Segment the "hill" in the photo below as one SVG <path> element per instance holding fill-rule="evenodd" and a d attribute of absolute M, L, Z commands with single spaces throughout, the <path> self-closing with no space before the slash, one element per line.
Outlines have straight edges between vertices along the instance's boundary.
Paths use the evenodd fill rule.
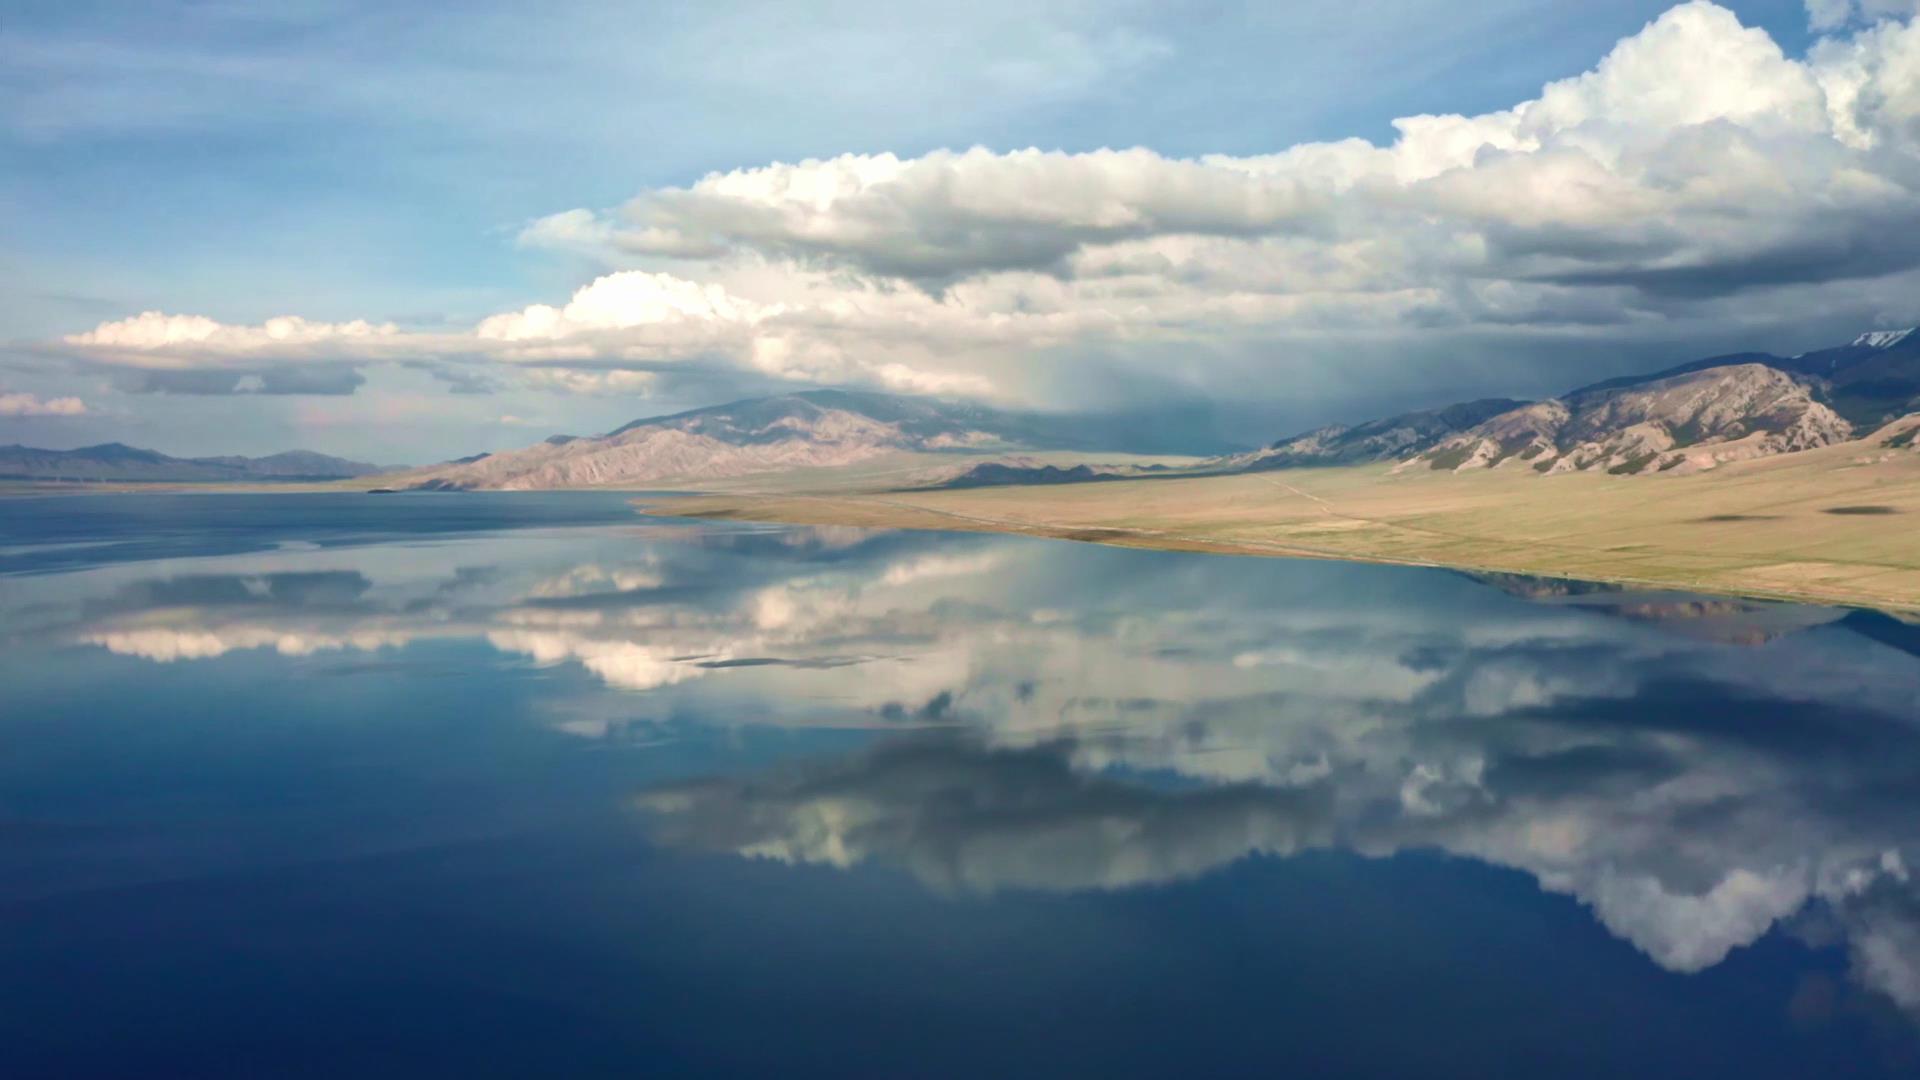
<path fill-rule="evenodd" d="M 234 456 L 180 458 L 115 442 L 69 450 L 48 450 L 15 445 L 0 447 L 0 479 L 78 482 L 243 482 L 256 481 L 311 482 L 356 478 L 386 471 L 381 466 L 300 450 L 253 458 Z"/>
<path fill-rule="evenodd" d="M 824 389 L 751 399 L 634 421 L 599 436 L 557 436 L 535 445 L 417 471 L 392 478 L 389 482 L 431 490 L 530 490 L 710 480 L 763 473 L 848 466 L 896 453 L 976 453 L 1031 450 L 1092 450 L 1196 444 L 1216 449 L 1202 416 L 1149 434 L 1122 418 L 1005 411 L 978 404 L 844 390 Z"/>

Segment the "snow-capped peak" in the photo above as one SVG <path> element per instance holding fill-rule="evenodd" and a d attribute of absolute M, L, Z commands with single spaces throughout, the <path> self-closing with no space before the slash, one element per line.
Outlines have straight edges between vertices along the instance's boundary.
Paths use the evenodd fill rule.
<path fill-rule="evenodd" d="M 1890 348 L 1898 344 L 1914 333 L 1916 328 L 1873 331 L 1862 334 L 1851 343 L 1855 346 L 1863 346 L 1879 349 Z"/>

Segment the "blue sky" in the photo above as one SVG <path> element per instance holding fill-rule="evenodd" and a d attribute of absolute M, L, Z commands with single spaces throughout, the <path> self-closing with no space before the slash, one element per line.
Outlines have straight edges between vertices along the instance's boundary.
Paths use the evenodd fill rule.
<path fill-rule="evenodd" d="M 387 459 L 419 459 L 526 442 L 555 430 L 584 431 L 733 393 L 841 381 L 966 393 L 1053 407 L 1159 395 L 1230 396 L 1277 426 L 1427 398 L 1556 391 L 1569 380 L 1712 344 L 1805 347 L 1837 326 L 1740 324 L 1695 310 L 1663 332 L 1639 317 L 1559 319 L 1596 330 L 1453 344 L 1446 363 L 1384 359 L 1407 349 L 1368 333 L 1277 347 L 1257 334 L 1197 335 L 1188 316 L 1156 316 L 1154 334 L 993 341 L 958 359 L 879 334 L 817 362 L 817 341 L 782 338 L 780 361 L 733 337 L 646 343 L 648 382 L 503 378 L 448 341 L 491 316 L 566 301 L 575 290 L 623 269 L 714 282 L 768 310 L 795 306 L 743 258 L 852 275 L 933 295 L 1016 267 L 969 264 L 901 274 L 898 262 L 734 233 L 700 260 L 628 241 L 601 250 L 528 238 L 528 222 L 576 208 L 612 223 L 646 192 L 686 191 L 704 175 L 855 153 L 914 160 L 936 150 L 1147 148 L 1166 159 L 1247 158 L 1350 137 L 1391 145 L 1397 116 L 1492 113 L 1538 97 L 1544 84 L 1586 72 L 1671 5 L 1661 2 L 1356 0 L 1342 5 L 995 4 L 736 4 L 647 9 L 619 4 L 420 6 L 319 0 L 279 4 L 15 2 L 0 27 L 0 224 L 8 238 L 0 268 L 0 392 L 85 401 L 82 416 L 0 416 L 0 440 L 69 446 L 114 436 L 176 452 L 264 451 L 296 444 Z M 354 393 L 182 393 L 183 378 L 127 380 L 121 358 L 39 346 L 150 310 L 240 327 L 291 314 L 318 323 L 393 324 L 416 344 L 355 367 Z M 1801 2 L 1722 4 L 1798 60 L 1816 40 Z M 243 365 L 219 361 L 246 390 L 345 384 L 259 377 L 281 358 L 265 350 Z M 1832 33 L 1868 33 L 1873 10 L 1852 12 Z M 1364 386 L 1338 377 L 1345 355 L 1364 356 Z M 1297 331 L 1282 313 L 1259 323 L 1284 337 Z M 1260 355 L 1287 354 L 1270 379 Z M 590 371 L 618 365 L 603 348 Z"/>

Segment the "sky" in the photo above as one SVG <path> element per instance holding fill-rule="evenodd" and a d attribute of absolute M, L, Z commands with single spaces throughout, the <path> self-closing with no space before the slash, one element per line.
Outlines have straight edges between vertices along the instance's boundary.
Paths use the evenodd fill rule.
<path fill-rule="evenodd" d="M 114 439 L 182 455 L 309 448 L 385 463 L 427 462 L 754 394 L 836 385 L 974 398 L 1011 407 L 1087 410 L 1212 402 L 1232 437 L 1260 441 L 1321 423 L 1487 395 L 1545 396 L 1584 382 L 1726 351 L 1795 352 L 1920 319 L 1920 34 L 1913 0 L 1352 1 L 1338 5 L 903 3 L 632 5 L 590 3 L 433 5 L 326 0 L 105 3 L 15 0 L 0 33 L 0 441 L 63 448 Z"/>

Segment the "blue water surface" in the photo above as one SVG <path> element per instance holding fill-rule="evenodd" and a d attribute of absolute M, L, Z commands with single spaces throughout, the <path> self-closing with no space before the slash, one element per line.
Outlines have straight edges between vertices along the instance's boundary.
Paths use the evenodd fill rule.
<path fill-rule="evenodd" d="M 1920 639 L 1886 615 L 1414 569 L 1147 552 L 1023 538 L 719 524 L 638 515 L 621 494 L 94 495 L 0 500 L 0 1076 L 1720 1076 L 1908 1076 L 1920 1056 Z"/>

